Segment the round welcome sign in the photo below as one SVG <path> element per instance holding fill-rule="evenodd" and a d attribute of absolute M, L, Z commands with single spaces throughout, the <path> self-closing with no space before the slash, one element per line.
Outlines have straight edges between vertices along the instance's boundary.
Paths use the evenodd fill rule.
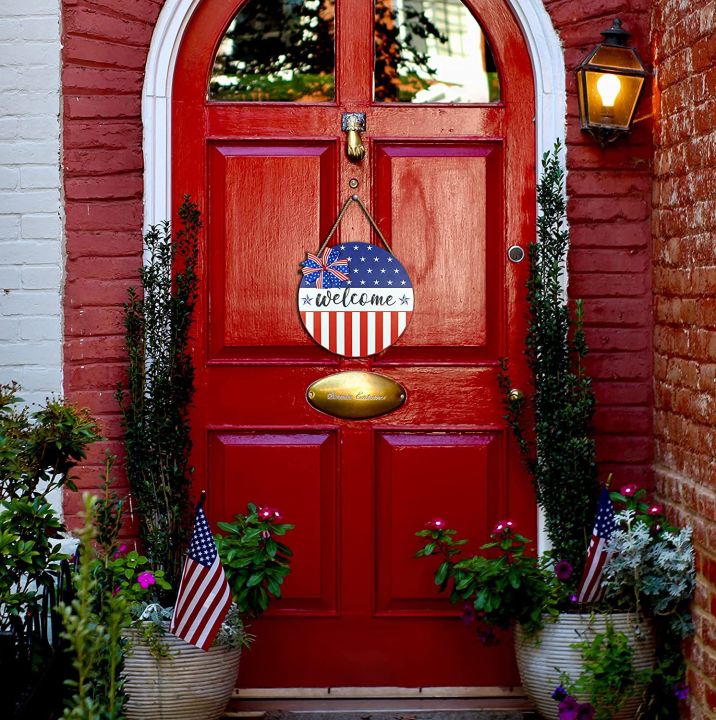
<path fill-rule="evenodd" d="M 298 299 L 300 315 L 305 328 L 314 340 L 329 351 L 347 357 L 365 357 L 381 352 L 397 341 L 409 323 L 413 310 L 413 289 L 406 270 L 394 255 L 375 245 L 359 242 L 328 247 L 318 255 L 307 253 L 307 259 L 301 263 L 303 276 L 299 286 Z"/>

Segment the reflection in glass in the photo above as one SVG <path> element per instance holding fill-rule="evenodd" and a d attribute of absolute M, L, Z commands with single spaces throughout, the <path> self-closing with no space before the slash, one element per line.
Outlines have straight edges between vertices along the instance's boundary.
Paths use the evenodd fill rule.
<path fill-rule="evenodd" d="M 209 99 L 224 101 L 270 101 L 325 102 L 334 99 L 334 69 L 335 63 L 334 34 L 335 0 L 251 0 L 235 16 L 221 42 L 215 59 L 209 87 Z"/>
<path fill-rule="evenodd" d="M 491 49 L 482 28 L 461 0 L 375 0 L 375 100 L 383 102 L 434 103 L 487 103 L 498 102 L 500 98 L 499 79 Z"/>

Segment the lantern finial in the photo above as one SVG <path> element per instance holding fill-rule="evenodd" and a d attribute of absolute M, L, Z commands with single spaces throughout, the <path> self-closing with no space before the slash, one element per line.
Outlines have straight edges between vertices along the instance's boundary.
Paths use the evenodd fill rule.
<path fill-rule="evenodd" d="M 626 47 L 630 36 L 629 32 L 623 29 L 622 22 L 619 18 L 615 18 L 611 28 L 601 32 L 601 35 L 605 38 L 604 45 Z"/>

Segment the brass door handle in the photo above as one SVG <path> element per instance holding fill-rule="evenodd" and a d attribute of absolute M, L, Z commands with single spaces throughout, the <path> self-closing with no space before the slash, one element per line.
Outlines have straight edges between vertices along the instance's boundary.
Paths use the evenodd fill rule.
<path fill-rule="evenodd" d="M 362 141 L 361 133 L 366 130 L 366 118 L 364 113 L 344 113 L 342 117 L 342 130 L 347 133 L 347 141 L 346 150 L 349 160 L 356 163 L 361 161 L 365 158 L 366 151 Z"/>

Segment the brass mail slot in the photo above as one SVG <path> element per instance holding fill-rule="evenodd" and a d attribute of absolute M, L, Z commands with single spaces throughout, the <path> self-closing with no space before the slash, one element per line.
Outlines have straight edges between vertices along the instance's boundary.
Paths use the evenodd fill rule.
<path fill-rule="evenodd" d="M 318 410 L 335 417 L 350 419 L 366 419 L 380 416 L 395 410 L 403 405 L 407 396 L 405 389 L 395 380 L 375 373 L 364 371 L 345 371 L 319 379 L 308 387 L 306 395 L 308 403 Z"/>

